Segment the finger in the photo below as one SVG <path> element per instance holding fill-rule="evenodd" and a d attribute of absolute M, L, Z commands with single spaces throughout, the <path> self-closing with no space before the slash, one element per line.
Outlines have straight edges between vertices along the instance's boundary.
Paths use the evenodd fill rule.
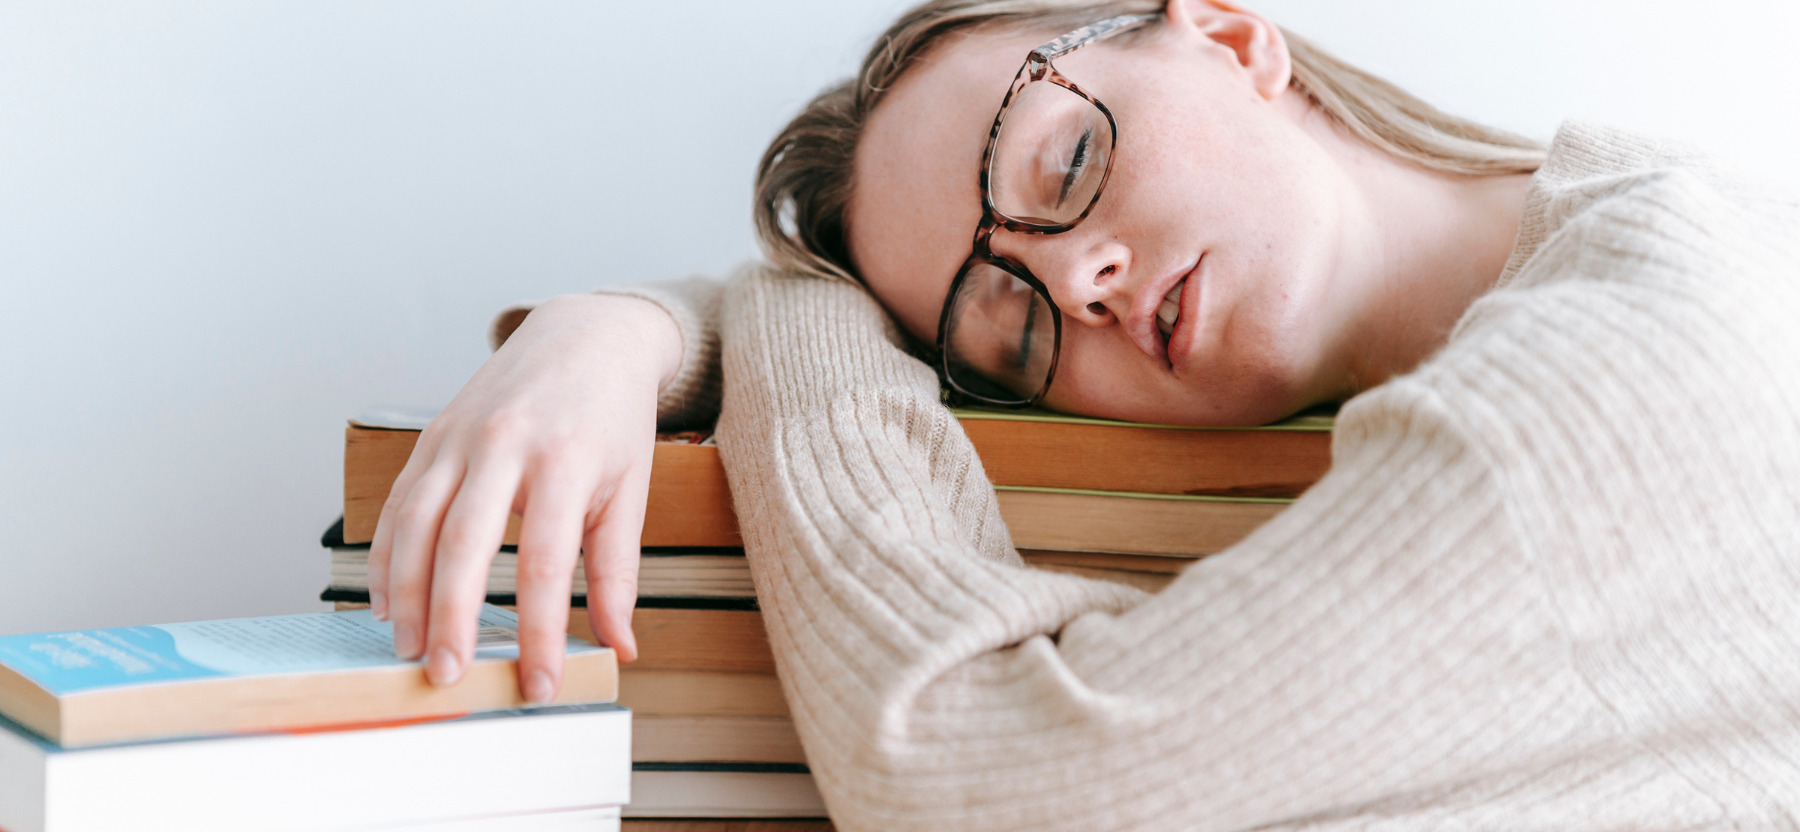
<path fill-rule="evenodd" d="M 584 538 L 588 613 L 591 626 L 604 644 L 613 648 L 620 662 L 634 661 L 637 655 L 631 620 L 637 597 L 640 546 L 648 487 L 649 463 L 648 459 L 628 471 Z"/>
<path fill-rule="evenodd" d="M 402 501 L 397 510 L 393 534 L 392 554 L 388 568 L 388 613 L 392 624 L 396 657 L 412 661 L 422 653 L 434 554 L 438 535 L 445 512 L 462 478 L 463 469 L 459 461 L 441 460 L 424 473 Z"/>
<path fill-rule="evenodd" d="M 516 595 L 519 618 L 520 658 L 518 665 L 520 689 L 528 701 L 542 705 L 554 699 L 561 684 L 566 632 L 574 566 L 579 555 L 586 505 L 593 489 L 560 470 L 546 470 L 530 483 L 520 532 Z"/>
<path fill-rule="evenodd" d="M 502 543 L 521 473 L 518 456 L 505 452 L 486 452 L 475 458 L 446 514 L 438 537 L 431 583 L 425 654 L 427 676 L 434 685 L 447 686 L 459 681 L 473 657 L 479 609 L 485 599 L 490 565 Z"/>
<path fill-rule="evenodd" d="M 395 529 L 402 505 L 420 478 L 436 458 L 436 443 L 421 436 L 383 503 L 371 544 L 368 563 L 368 577 L 371 613 L 378 620 L 388 620 L 389 569 Z"/>

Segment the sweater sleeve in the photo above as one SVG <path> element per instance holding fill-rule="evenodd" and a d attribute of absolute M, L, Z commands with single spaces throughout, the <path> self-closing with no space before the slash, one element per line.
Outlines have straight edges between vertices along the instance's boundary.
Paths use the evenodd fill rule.
<path fill-rule="evenodd" d="M 693 276 L 631 286 L 596 290 L 596 294 L 606 294 L 643 299 L 660 307 L 674 320 L 681 334 L 683 350 L 680 366 L 670 383 L 660 392 L 658 402 L 658 426 L 660 430 L 679 430 L 713 425 L 718 413 L 720 400 L 719 321 L 724 282 L 714 278 Z M 497 350 L 521 324 L 536 304 L 520 303 L 504 310 L 492 320 L 489 330 L 490 347 Z"/>
<path fill-rule="evenodd" d="M 1199 562 L 1158 595 L 1026 567 L 1017 560 L 977 456 L 938 396 L 934 373 L 899 349 L 896 330 L 873 300 L 849 285 L 752 269 L 728 289 L 720 443 L 776 661 L 809 761 L 840 830 L 1236 829 L 1362 812 L 1367 820 L 1435 810 L 1536 784 L 1558 795 L 1575 770 L 1520 762 L 1605 743 L 1605 720 L 1561 667 L 1562 644 L 1485 465 L 1427 389 L 1396 383 L 1347 405 L 1339 420 L 1332 472 L 1296 504 L 1234 549 Z"/>

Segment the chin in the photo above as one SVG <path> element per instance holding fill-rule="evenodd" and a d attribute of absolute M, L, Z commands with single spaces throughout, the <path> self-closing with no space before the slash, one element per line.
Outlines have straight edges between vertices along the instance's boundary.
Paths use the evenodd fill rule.
<path fill-rule="evenodd" d="M 1283 381 L 1258 378 L 1255 384 L 1235 383 L 1229 391 L 1197 390 L 1184 386 L 1151 385 L 1149 389 L 1117 390 L 1082 390 L 1075 384 L 1059 391 L 1054 385 L 1041 404 L 1051 409 L 1076 415 L 1125 421 L 1204 427 L 1254 426 L 1280 420 L 1310 405 L 1294 386 Z"/>
<path fill-rule="evenodd" d="M 1287 366 L 1276 368 L 1265 368 L 1245 376 L 1230 388 L 1235 392 L 1226 399 L 1226 418 L 1214 424 L 1248 426 L 1266 424 L 1283 419 L 1314 404 L 1309 398 L 1300 375 Z"/>
<path fill-rule="evenodd" d="M 1184 395 L 1172 403 L 1176 412 L 1170 413 L 1169 423 L 1197 426 L 1257 426 L 1281 420 L 1313 404 L 1308 398 L 1298 376 L 1281 368 L 1264 367 L 1256 371 L 1235 373 L 1228 379 L 1216 378 L 1186 387 Z"/>
<path fill-rule="evenodd" d="M 1270 349 L 1275 344 L 1294 344 L 1296 340 L 1271 337 L 1265 326 L 1251 342 L 1261 344 L 1262 349 L 1230 349 L 1210 361 L 1202 359 L 1191 364 L 1208 370 L 1179 378 L 1163 368 L 1155 368 L 1138 353 L 1104 354 L 1095 349 L 1065 363 L 1041 404 L 1050 409 L 1082 416 L 1140 422 L 1195 426 L 1253 426 L 1280 420 L 1314 403 L 1309 397 L 1312 366 L 1304 349 Z"/>

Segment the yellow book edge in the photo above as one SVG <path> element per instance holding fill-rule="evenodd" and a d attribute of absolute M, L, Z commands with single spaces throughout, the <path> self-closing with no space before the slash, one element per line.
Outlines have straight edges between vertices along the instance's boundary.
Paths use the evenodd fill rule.
<path fill-rule="evenodd" d="M 1310 410 L 1274 423 L 1254 426 L 1190 426 L 1113 420 L 1064 414 L 1039 408 L 1008 409 L 973 406 L 951 407 L 952 414 L 959 419 L 964 419 L 1051 423 L 1187 431 L 1263 431 L 1330 432 L 1335 424 L 1336 407 Z"/>

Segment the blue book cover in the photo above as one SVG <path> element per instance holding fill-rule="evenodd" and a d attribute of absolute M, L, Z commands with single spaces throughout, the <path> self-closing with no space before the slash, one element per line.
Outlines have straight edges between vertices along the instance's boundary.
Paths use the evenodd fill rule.
<path fill-rule="evenodd" d="M 212 677 L 304 674 L 407 665 L 393 655 L 391 623 L 375 620 L 368 610 L 348 611 L 5 636 L 0 636 L 0 662 L 57 697 L 106 688 Z M 517 615 L 488 604 L 480 613 L 477 657 L 517 658 Z M 572 654 L 603 649 L 571 638 L 568 649 Z"/>
<path fill-rule="evenodd" d="M 0 636 L 0 714 L 68 747 L 129 740 L 440 716 L 523 706 L 513 662 L 518 658 L 516 614 L 488 604 L 479 613 L 475 657 L 458 684 L 438 689 L 425 680 L 421 664 L 394 657 L 391 626 L 363 610 Z M 553 704 L 603 703 L 617 696 L 616 664 L 611 650 L 572 637 L 566 642 L 562 690 Z"/>

